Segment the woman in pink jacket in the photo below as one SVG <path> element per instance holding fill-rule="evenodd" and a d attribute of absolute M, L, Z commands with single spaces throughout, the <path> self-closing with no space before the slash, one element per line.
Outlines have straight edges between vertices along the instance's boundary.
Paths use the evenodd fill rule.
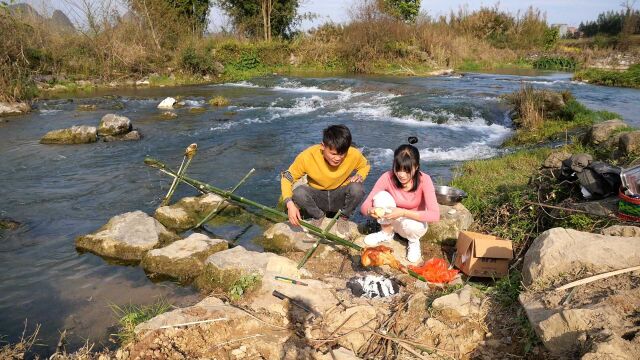
<path fill-rule="evenodd" d="M 396 233 L 408 240 L 407 260 L 411 262 L 416 262 L 420 260 L 421 256 L 420 238 L 426 233 L 429 223 L 438 221 L 440 216 L 433 183 L 428 175 L 420 171 L 420 157 L 418 149 L 411 144 L 417 143 L 417 138 L 409 137 L 409 144 L 402 145 L 395 150 L 392 170 L 383 174 L 378 180 L 361 207 L 362 214 L 372 216 L 380 223 L 382 230 L 378 232 L 367 235 L 364 240 L 367 245 L 374 246 L 386 241 L 391 241 Z"/>

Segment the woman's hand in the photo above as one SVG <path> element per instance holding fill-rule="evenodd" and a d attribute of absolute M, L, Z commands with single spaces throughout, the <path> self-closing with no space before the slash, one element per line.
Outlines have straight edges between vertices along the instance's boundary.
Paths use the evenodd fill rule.
<path fill-rule="evenodd" d="M 393 220 L 397 219 L 406 215 L 406 212 L 407 210 L 400 208 L 393 208 L 390 213 L 385 214 L 383 218 L 391 220 Z"/>

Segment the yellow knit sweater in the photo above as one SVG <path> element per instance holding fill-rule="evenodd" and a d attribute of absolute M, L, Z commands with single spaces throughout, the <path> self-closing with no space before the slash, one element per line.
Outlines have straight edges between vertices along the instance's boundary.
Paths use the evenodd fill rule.
<path fill-rule="evenodd" d="M 316 144 L 301 152 L 296 158 L 289 168 L 287 172 L 283 172 L 281 179 L 281 184 L 282 198 L 286 199 L 291 197 L 293 184 L 299 179 L 306 174 L 308 179 L 308 185 L 319 190 L 332 190 L 348 184 L 346 181 L 352 176 L 355 170 L 364 180 L 370 171 L 370 166 L 367 160 L 357 148 L 350 147 L 342 163 L 338 167 L 330 166 L 325 160 L 323 156 L 320 144 Z"/>

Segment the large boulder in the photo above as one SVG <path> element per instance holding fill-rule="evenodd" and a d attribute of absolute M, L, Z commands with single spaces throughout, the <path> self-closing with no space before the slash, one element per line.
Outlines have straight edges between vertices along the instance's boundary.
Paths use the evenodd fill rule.
<path fill-rule="evenodd" d="M 165 247 L 151 250 L 145 254 L 140 265 L 148 272 L 161 274 L 187 281 L 196 277 L 201 274 L 204 268 L 204 262 L 208 256 L 214 253 L 228 249 L 228 241 L 221 239 L 212 239 L 203 234 L 195 233 L 184 239 L 176 241 Z"/>
<path fill-rule="evenodd" d="M 473 222 L 473 217 L 470 211 L 460 202 L 453 206 L 439 205 L 440 209 L 440 221 L 430 224 L 427 232 L 421 239 L 422 242 L 431 242 L 440 243 L 447 240 L 453 240 L 457 239 L 459 232 L 467 230 Z"/>
<path fill-rule="evenodd" d="M 640 265 L 640 240 L 636 237 L 609 236 L 581 232 L 570 229 L 555 228 L 547 231 L 536 238 L 525 256 L 523 274 L 526 291 L 520 294 L 519 299 L 533 328 L 546 347 L 554 356 L 566 357 L 579 352 L 593 354 L 585 359 L 610 358 L 605 354 L 628 354 L 619 359 L 635 359 L 640 352 L 640 342 L 627 341 L 632 327 L 629 320 L 640 306 L 640 288 L 634 285 L 638 278 L 631 274 L 623 274 L 599 280 L 564 290 L 555 290 L 559 285 L 608 271 Z"/>
<path fill-rule="evenodd" d="M 600 272 L 640 265 L 640 242 L 638 238 L 630 237 L 609 236 L 582 232 L 573 229 L 553 228 L 542 233 L 534 241 L 525 256 L 523 266 L 523 283 L 528 286 L 535 282 L 543 282 L 564 273 L 569 273 L 583 268 L 587 268 L 595 272 Z"/>
<path fill-rule="evenodd" d="M 154 248 L 162 246 L 179 239 L 177 235 L 169 231 L 159 222 L 142 211 L 135 211 L 115 216 L 110 219 L 107 224 L 102 227 L 95 232 L 84 236 L 81 236 L 76 239 L 76 247 L 83 250 L 87 250 L 102 256 L 123 260 L 134 261 L 141 260 L 145 253 Z"/>
<path fill-rule="evenodd" d="M 277 252 L 296 251 L 308 251 L 318 239 L 318 237 L 309 233 L 306 228 L 298 226 L 294 226 L 287 222 L 275 224 L 265 231 L 264 236 L 264 240 L 261 245 L 266 249 Z M 347 221 L 346 231 L 340 232 L 336 222 L 331 229 L 330 233 L 350 241 L 353 241 L 361 235 L 356 224 L 350 221 Z M 319 228 L 325 229 L 331 221 L 331 219 L 325 218 Z"/>
<path fill-rule="evenodd" d="M 123 135 L 131 131 L 132 125 L 130 119 L 124 116 L 120 116 L 115 114 L 107 114 L 102 117 L 98 128 L 97 134 L 101 136 L 108 136 Z"/>
<path fill-rule="evenodd" d="M 31 106 L 27 103 L 19 103 L 21 102 L 14 103 L 0 102 L 0 116 L 14 115 L 18 115 L 27 113 L 31 110 Z"/>
<path fill-rule="evenodd" d="M 51 131 L 44 135 L 40 142 L 43 144 L 77 144 L 92 143 L 97 141 L 97 131 L 96 127 L 83 125 L 81 126 L 72 126 L 71 128 L 55 130 Z"/>
<path fill-rule="evenodd" d="M 252 275 L 264 276 L 267 271 L 283 276 L 296 279 L 300 277 L 301 271 L 297 269 L 297 264 L 291 260 L 281 256 L 271 253 L 263 253 L 247 250 L 241 246 L 237 246 L 231 249 L 215 253 L 209 256 L 205 261 L 205 271 L 197 278 L 196 283 L 197 286 L 204 289 L 219 289 L 228 290 L 236 281 L 245 276 Z"/>
<path fill-rule="evenodd" d="M 589 131 L 587 135 L 587 139 L 590 144 L 594 145 L 598 145 L 605 142 L 607 140 L 615 133 L 623 129 L 628 128 L 628 125 L 620 119 L 613 119 L 598 123 L 593 125 Z"/>
<path fill-rule="evenodd" d="M 221 197 L 215 194 L 210 193 L 201 196 L 193 197 L 185 197 L 173 205 L 159 207 L 153 216 L 165 226 L 178 232 L 184 231 L 193 227 L 213 210 L 217 207 L 219 203 L 223 202 L 220 208 L 222 211 L 216 216 L 234 216 L 240 213 L 240 208 L 227 202 Z"/>
<path fill-rule="evenodd" d="M 633 131 L 625 133 L 620 135 L 619 146 L 618 150 L 624 155 L 637 154 L 640 150 L 640 130 L 636 130 L 638 131 Z"/>
<path fill-rule="evenodd" d="M 213 297 L 208 297 L 195 305 L 166 312 L 136 326 L 135 331 L 138 340 L 119 350 L 115 358 L 122 359 L 254 359 L 278 359 L 309 358 L 300 354 L 296 355 L 291 353 L 299 350 L 286 345 L 293 332 L 266 325 L 264 321 L 239 308 L 224 303 Z"/>

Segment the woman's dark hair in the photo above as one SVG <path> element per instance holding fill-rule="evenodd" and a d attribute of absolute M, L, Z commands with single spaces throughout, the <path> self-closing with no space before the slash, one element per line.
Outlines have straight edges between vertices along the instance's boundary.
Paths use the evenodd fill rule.
<path fill-rule="evenodd" d="M 420 174 L 420 155 L 418 149 L 412 145 L 418 142 L 417 137 L 409 137 L 408 140 L 409 144 L 404 144 L 398 147 L 394 152 L 393 169 L 393 179 L 394 183 L 398 188 L 402 188 L 402 185 L 395 174 L 395 172 L 405 172 L 410 173 L 415 167 L 415 172 L 413 176 L 413 185 L 409 192 L 415 192 L 419 186 Z"/>
<path fill-rule="evenodd" d="M 352 137 L 349 129 L 344 125 L 332 125 L 323 130 L 323 144 L 330 149 L 335 150 L 339 154 L 345 154 L 348 150 L 352 143 Z"/>

